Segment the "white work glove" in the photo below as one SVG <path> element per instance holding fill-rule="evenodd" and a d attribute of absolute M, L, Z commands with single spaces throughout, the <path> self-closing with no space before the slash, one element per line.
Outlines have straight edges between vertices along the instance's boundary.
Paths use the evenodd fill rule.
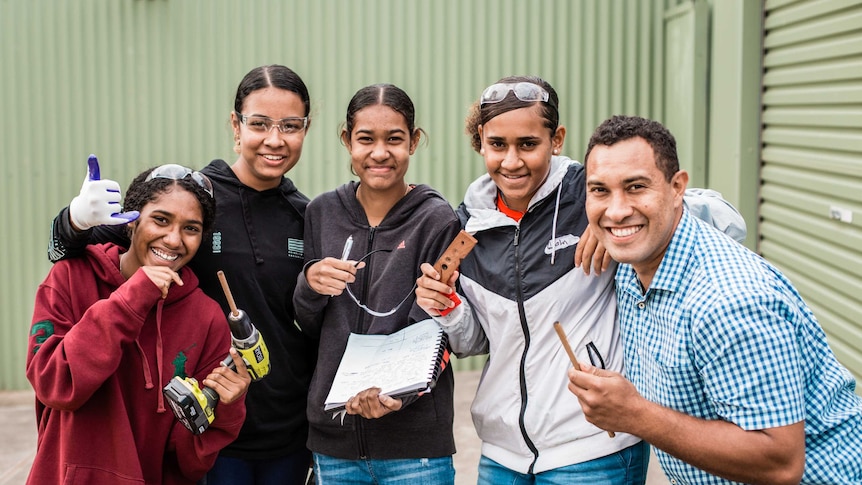
<path fill-rule="evenodd" d="M 82 231 L 98 225 L 111 225 L 126 224 L 139 218 L 139 211 L 121 212 L 121 197 L 119 184 L 112 180 L 101 180 L 98 161 L 96 155 L 90 155 L 88 159 L 88 172 L 79 194 L 71 201 L 69 211 L 71 222 L 77 230 Z"/>

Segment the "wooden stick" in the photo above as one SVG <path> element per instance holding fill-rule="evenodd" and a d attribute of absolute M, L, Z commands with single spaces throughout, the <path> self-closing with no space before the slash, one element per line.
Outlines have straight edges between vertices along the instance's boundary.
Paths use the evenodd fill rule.
<path fill-rule="evenodd" d="M 223 270 L 218 270 L 217 275 L 220 281 L 230 309 L 231 310 L 231 314 L 235 317 L 239 315 L 239 312 L 236 306 L 231 292 L 227 283 Z"/>
<path fill-rule="evenodd" d="M 568 355 L 573 366 L 577 371 L 581 371 L 580 366 L 570 346 L 564 331 L 560 323 L 555 321 L 554 327 L 561 341 L 564 348 Z"/>
<path fill-rule="evenodd" d="M 554 327 L 560 339 L 565 350 L 566 351 L 573 366 L 577 371 L 581 371 L 581 368 L 570 346 L 564 330 L 559 322 L 555 322 Z M 616 434 L 612 431 L 607 431 L 609 437 L 614 438 Z"/>

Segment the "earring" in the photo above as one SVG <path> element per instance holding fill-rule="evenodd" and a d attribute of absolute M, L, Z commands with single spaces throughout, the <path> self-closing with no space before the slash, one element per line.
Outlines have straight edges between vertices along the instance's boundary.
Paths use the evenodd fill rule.
<path fill-rule="evenodd" d="M 240 155 L 241 151 L 241 146 L 240 139 L 238 135 L 235 135 L 235 144 L 233 148 L 234 152 Z"/>
<path fill-rule="evenodd" d="M 560 150 L 558 149 L 554 149 L 553 152 L 553 154 L 557 155 L 558 153 L 559 155 Z"/>
<path fill-rule="evenodd" d="M 479 152 L 482 155 L 486 154 L 485 153 L 485 149 L 483 148 L 481 148 Z"/>

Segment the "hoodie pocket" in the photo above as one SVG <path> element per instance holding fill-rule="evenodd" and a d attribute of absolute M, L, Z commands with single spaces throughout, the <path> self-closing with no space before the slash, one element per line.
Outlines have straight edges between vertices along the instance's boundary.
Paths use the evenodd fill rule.
<path fill-rule="evenodd" d="M 133 478 L 107 470 L 90 466 L 74 465 L 67 465 L 63 485 L 142 485 L 146 482 L 142 479 L 137 479 Z"/>

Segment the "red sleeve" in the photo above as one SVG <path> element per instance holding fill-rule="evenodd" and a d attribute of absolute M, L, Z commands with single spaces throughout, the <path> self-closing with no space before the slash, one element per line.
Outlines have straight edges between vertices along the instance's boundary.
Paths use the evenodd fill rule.
<path fill-rule="evenodd" d="M 175 421 L 170 437 L 171 447 L 175 452 L 183 475 L 192 480 L 199 480 L 213 465 L 220 450 L 236 439 L 246 417 L 245 396 L 228 405 L 219 402 L 214 410 L 215 419 L 201 435 L 194 435 L 179 422 Z M 229 355 L 230 339 L 229 327 L 225 316 L 216 302 L 200 294 L 210 303 L 201 311 L 201 315 L 209 315 L 209 328 L 201 363 L 194 372 L 194 377 L 200 382 Z"/>
<path fill-rule="evenodd" d="M 52 408 L 63 410 L 76 410 L 88 400 L 93 394 L 116 370 L 122 358 L 122 344 L 134 341 L 140 332 L 150 308 L 155 304 L 161 293 L 141 271 L 104 299 L 99 299 L 99 284 L 92 272 L 74 271 L 68 260 L 56 264 L 37 291 L 29 339 L 26 374 L 39 401 Z"/>

